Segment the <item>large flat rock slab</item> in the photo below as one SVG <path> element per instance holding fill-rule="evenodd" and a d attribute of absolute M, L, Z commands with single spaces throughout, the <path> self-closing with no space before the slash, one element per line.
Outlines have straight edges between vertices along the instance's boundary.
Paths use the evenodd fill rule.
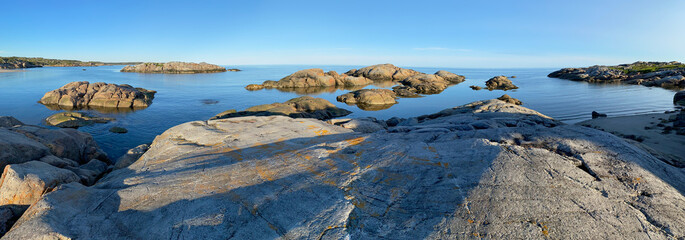
<path fill-rule="evenodd" d="M 63 185 L 32 205 L 7 235 L 5 239 L 69 238 L 90 239 L 172 238 L 199 239 L 227 238 L 244 239 L 377 239 L 516 238 L 523 239 L 616 238 L 659 239 L 685 237 L 685 173 L 613 135 L 581 126 L 565 125 L 529 109 L 492 99 L 407 120 L 384 131 L 360 133 L 312 119 L 295 119 L 283 116 L 243 117 L 185 123 L 172 128 L 157 137 L 143 156 L 128 167 L 113 171 L 91 188 L 74 183 Z"/>

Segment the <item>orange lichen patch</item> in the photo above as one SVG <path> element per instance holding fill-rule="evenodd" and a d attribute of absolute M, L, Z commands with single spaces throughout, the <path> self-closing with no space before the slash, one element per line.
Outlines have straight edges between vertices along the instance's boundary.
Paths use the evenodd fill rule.
<path fill-rule="evenodd" d="M 331 134 L 329 133 L 331 132 L 325 129 L 322 129 L 315 131 L 315 134 L 318 136 L 322 136 L 327 135 Z"/>
<path fill-rule="evenodd" d="M 365 208 L 367 203 L 364 201 L 357 198 L 353 198 L 351 202 L 354 206 L 358 208 L 363 209 Z"/>
<path fill-rule="evenodd" d="M 546 237 L 550 236 L 549 235 L 548 227 L 546 225 L 542 225 L 542 231 L 541 231 L 544 236 Z"/>
<path fill-rule="evenodd" d="M 359 150 L 354 154 L 356 157 L 360 157 L 362 155 L 363 151 L 364 150 Z"/>
<path fill-rule="evenodd" d="M 352 146 L 360 144 L 366 140 L 366 137 L 356 137 L 358 138 L 348 139 L 343 141 L 345 142 Z"/>
<path fill-rule="evenodd" d="M 474 220 L 470 219 L 468 219 L 467 222 L 471 224 L 474 223 Z"/>
<path fill-rule="evenodd" d="M 319 128 L 317 126 L 313 125 L 308 125 L 307 127 L 308 129 L 312 129 Z"/>
<path fill-rule="evenodd" d="M 274 179 L 274 173 L 269 170 L 268 166 L 259 161 L 254 164 L 256 164 L 255 168 L 257 173 L 261 178 L 266 180 L 269 181 L 273 181 Z"/>

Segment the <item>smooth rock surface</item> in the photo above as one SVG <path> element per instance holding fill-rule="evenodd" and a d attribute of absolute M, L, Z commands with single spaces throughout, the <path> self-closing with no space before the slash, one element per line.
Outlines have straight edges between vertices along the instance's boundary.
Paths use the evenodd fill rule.
<path fill-rule="evenodd" d="M 139 88 L 135 88 L 129 85 L 124 84 L 120 85 L 114 84 L 109 84 L 101 82 L 91 83 L 84 81 L 80 82 L 71 82 L 58 89 L 48 92 L 41 98 L 40 102 L 45 105 L 58 106 L 67 110 L 84 108 L 88 107 L 111 108 L 146 108 L 151 104 L 154 97 L 155 91 Z"/>
<path fill-rule="evenodd" d="M 281 115 L 296 118 L 314 118 L 322 120 L 349 115 L 351 112 L 347 110 L 335 107 L 336 106 L 324 99 L 307 96 L 303 96 L 289 100 L 283 103 L 279 103 L 267 104 L 250 107 L 243 111 L 237 112 L 234 110 L 227 110 L 211 118 L 214 119 L 218 119 L 247 116 L 260 116 Z"/>
<path fill-rule="evenodd" d="M 123 72 L 153 73 L 178 74 L 208 73 L 227 72 L 226 68 L 217 65 L 205 63 L 203 62 L 199 63 L 181 62 L 168 62 L 166 63 L 144 63 L 136 65 L 131 66 L 131 65 L 125 67 L 120 71 Z"/>
<path fill-rule="evenodd" d="M 408 120 L 385 131 L 359 133 L 312 119 L 295 119 L 282 116 L 246 117 L 185 123 L 172 128 L 156 138 L 142 158 L 126 168 L 113 171 L 91 188 L 75 183 L 63 185 L 31 206 L 4 237 L 10 239 L 70 238 L 87 239 L 189 239 L 233 238 L 238 239 L 447 239 L 461 238 L 518 239 L 676 239 L 685 237 L 685 174 L 682 169 L 671 166 L 613 135 L 589 128 L 563 124 L 532 110 L 497 100 L 477 102 Z"/>
<path fill-rule="evenodd" d="M 24 125 L 23 123 L 13 117 L 9 116 L 0 116 L 0 127 L 3 127 L 7 128 L 19 125 Z"/>

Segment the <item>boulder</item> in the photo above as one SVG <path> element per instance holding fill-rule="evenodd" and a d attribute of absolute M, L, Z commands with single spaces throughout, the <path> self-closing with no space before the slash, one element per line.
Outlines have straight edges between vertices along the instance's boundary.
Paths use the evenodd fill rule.
<path fill-rule="evenodd" d="M 593 119 L 603 117 L 607 117 L 607 114 L 599 113 L 595 111 L 594 110 L 591 114 Z"/>
<path fill-rule="evenodd" d="M 455 74 L 444 70 L 439 70 L 441 71 L 437 71 L 434 75 L 438 76 L 451 83 L 456 84 L 465 81 L 465 77 L 460 75 Z"/>
<path fill-rule="evenodd" d="M 678 91 L 674 96 L 673 103 L 676 104 L 685 106 L 685 91 Z"/>
<path fill-rule="evenodd" d="M 397 97 L 408 98 L 413 98 L 422 97 L 416 92 L 419 91 L 415 88 L 407 86 L 401 85 L 400 86 L 396 86 L 392 87 L 393 91 Z"/>
<path fill-rule="evenodd" d="M 179 62 L 168 62 L 166 63 L 144 63 L 136 65 L 131 66 L 131 65 L 125 67 L 120 71 L 123 72 L 154 73 L 175 74 L 183 74 L 204 73 L 208 73 L 225 72 L 228 70 L 226 68 L 216 65 L 206 63 L 202 62 L 201 63 Z M 234 71 L 238 69 L 232 70 Z"/>
<path fill-rule="evenodd" d="M 362 89 L 355 91 L 351 92 L 341 95 L 336 98 L 338 102 L 342 102 L 350 104 L 365 105 L 392 105 L 397 103 L 395 94 L 392 90 L 386 89 Z"/>
<path fill-rule="evenodd" d="M 437 75 L 431 74 L 418 74 L 406 78 L 399 83 L 409 87 L 416 89 L 417 93 L 424 94 L 436 94 L 441 92 L 449 86 L 452 83 L 448 81 Z"/>
<path fill-rule="evenodd" d="M 324 120 L 349 115 L 351 112 L 347 110 L 336 107 L 336 106 L 324 99 L 307 96 L 303 96 L 289 100 L 283 103 L 276 103 L 254 106 L 240 112 L 226 111 L 211 118 L 212 119 L 219 119 L 246 116 L 260 116 L 281 115 L 296 118 L 314 118 Z"/>
<path fill-rule="evenodd" d="M 143 144 L 138 146 L 127 151 L 127 153 L 118 159 L 117 160 L 114 167 L 116 169 L 126 168 L 127 167 L 136 161 L 149 149 L 150 145 L 148 144 Z"/>
<path fill-rule="evenodd" d="M 98 159 L 109 163 L 109 158 L 97 145 L 90 134 L 82 132 L 69 128 L 53 130 L 31 125 L 22 125 L 22 126 L 6 129 L 0 128 L 0 135 L 2 135 L 3 130 L 24 136 L 24 140 L 15 138 L 8 139 L 7 152 L 16 154 L 4 155 L 5 151 L 0 151 L 0 165 L 8 158 L 15 163 L 19 163 L 39 159 L 44 156 L 51 154 L 61 158 L 67 158 L 76 161 L 80 164 L 84 164 L 92 159 Z M 18 151 L 26 151 L 17 155 Z M 0 147 L 4 144 L 0 140 Z M 27 138 L 30 142 L 25 142 Z"/>
<path fill-rule="evenodd" d="M 517 105 L 522 105 L 523 103 L 519 100 L 515 98 L 513 98 L 506 94 L 505 94 L 500 97 L 496 99 L 509 103 Z"/>
<path fill-rule="evenodd" d="M 685 128 L 685 111 L 683 111 L 681 110 L 676 116 L 674 121 L 673 122 L 673 127 L 676 128 Z"/>
<path fill-rule="evenodd" d="M 85 113 L 75 112 L 61 112 L 52 115 L 45 119 L 45 122 L 49 125 L 58 127 L 63 128 L 77 128 L 89 125 L 95 123 L 105 123 L 115 120 L 112 118 L 108 118 L 94 117 L 89 115 Z"/>
<path fill-rule="evenodd" d="M 5 205 L 23 205 L 27 206 L 37 201 L 44 194 L 51 191 L 60 184 L 79 181 L 78 176 L 69 170 L 59 168 L 43 162 L 35 161 L 31 161 L 25 163 L 8 165 L 4 170 L 0 179 L 0 206 Z"/>
<path fill-rule="evenodd" d="M 589 238 L 644 239 L 676 239 L 685 237 L 685 173 L 615 136 L 590 128 L 564 124 L 532 110 L 497 100 L 488 100 L 445 110 L 439 113 L 418 117 L 385 131 L 359 133 L 313 119 L 295 119 L 284 116 L 255 116 L 184 123 L 168 130 L 156 138 L 147 152 L 127 168 L 113 171 L 91 188 L 75 183 L 65 184 L 36 202 L 5 236 L 9 239 L 31 239 L 54 238 L 91 239 L 231 238 L 240 239 L 450 239 L 482 238 L 503 239 L 585 239 Z M 472 124 L 477 123 L 488 128 L 475 129 Z"/>
<path fill-rule="evenodd" d="M 345 73 L 350 76 L 359 77 L 364 77 L 374 81 L 398 81 L 414 75 L 421 74 L 420 72 L 410 69 L 406 69 L 397 67 L 391 64 L 379 64 L 362 68 L 358 70 L 357 69 L 353 69 Z"/>
<path fill-rule="evenodd" d="M 471 85 L 473 86 L 468 86 L 473 90 L 480 90 L 483 88 L 479 86 Z"/>
<path fill-rule="evenodd" d="M 103 83 L 104 82 L 90 83 L 86 81 L 80 82 L 71 82 L 58 89 L 48 92 L 41 98 L 40 103 L 50 106 L 58 106 L 67 110 L 84 108 L 88 107 L 111 108 L 123 108 L 127 109 L 136 108 L 146 108 L 151 104 L 154 97 L 155 91 L 139 88 L 134 88 L 129 85 L 124 84 L 120 85 Z"/>
<path fill-rule="evenodd" d="M 486 81 L 486 87 L 490 90 L 508 90 L 517 89 L 518 87 L 513 84 L 506 76 L 496 76 Z"/>

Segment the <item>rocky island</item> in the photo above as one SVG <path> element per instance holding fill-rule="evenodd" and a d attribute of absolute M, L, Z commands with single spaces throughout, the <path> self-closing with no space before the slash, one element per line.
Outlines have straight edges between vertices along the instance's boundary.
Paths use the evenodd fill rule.
<path fill-rule="evenodd" d="M 261 84 L 250 84 L 244 88 L 252 91 L 267 88 L 272 88 L 297 91 L 303 88 L 324 88 L 328 87 L 341 88 L 346 88 L 356 86 L 363 86 L 380 83 L 389 82 L 393 85 L 401 85 L 394 89 L 396 95 L 400 97 L 416 97 L 420 94 L 436 94 L 441 92 L 450 85 L 461 83 L 465 80 L 464 76 L 459 75 L 443 70 L 439 71 L 434 74 L 426 74 L 414 70 L 397 67 L 391 64 L 379 64 L 357 69 L 353 69 L 343 74 L 339 74 L 334 71 L 325 72 L 321 69 L 307 69 L 296 72 L 277 81 L 266 81 Z"/>
<path fill-rule="evenodd" d="M 202 62 L 200 63 L 178 62 L 168 62 L 166 63 L 144 63 L 136 65 L 131 66 L 131 65 L 125 67 L 121 69 L 121 72 L 153 73 L 174 74 L 185 74 L 206 73 L 210 73 L 225 72 L 228 70 L 226 68 L 216 65 L 206 63 Z M 237 69 L 231 69 L 231 71 L 240 71 Z"/>
<path fill-rule="evenodd" d="M 135 88 L 126 84 L 117 85 L 100 82 L 94 83 L 90 83 L 86 81 L 80 82 L 71 82 L 58 89 L 46 93 L 39 102 L 47 106 L 58 106 L 59 108 L 68 110 L 86 108 L 117 108 L 138 109 L 148 107 L 152 102 L 156 91 L 149 90 L 141 88 Z"/>
<path fill-rule="evenodd" d="M 640 61 L 630 64 L 623 64 L 615 66 L 593 66 L 585 68 L 566 68 L 550 73 L 548 77 L 596 83 L 621 83 L 668 88 L 685 88 L 685 64 L 678 62 L 644 62 Z"/>
<path fill-rule="evenodd" d="M 530 109 L 498 100 L 476 102 L 435 113 L 392 122 L 358 119 L 366 124 L 342 124 L 338 126 L 310 118 L 296 118 L 280 115 L 231 117 L 223 119 L 189 122 L 173 127 L 157 137 L 152 144 L 132 152 L 143 153 L 141 158 L 129 158 L 126 165 L 106 175 L 92 186 L 76 180 L 55 185 L 54 190 L 24 202 L 29 206 L 4 237 L 8 239 L 68 238 L 75 239 L 185 238 L 290 239 L 380 239 L 512 238 L 535 239 L 602 238 L 676 239 L 685 237 L 685 171 L 660 160 L 618 137 L 595 129 L 562 123 Z M 14 188 L 6 188 L 8 174 L 4 174 L 2 182 L 0 196 L 14 196 Z M 47 150 L 20 159 L 37 159 L 51 153 Z M 2 137 L 0 143 L 16 144 L 26 142 Z"/>

